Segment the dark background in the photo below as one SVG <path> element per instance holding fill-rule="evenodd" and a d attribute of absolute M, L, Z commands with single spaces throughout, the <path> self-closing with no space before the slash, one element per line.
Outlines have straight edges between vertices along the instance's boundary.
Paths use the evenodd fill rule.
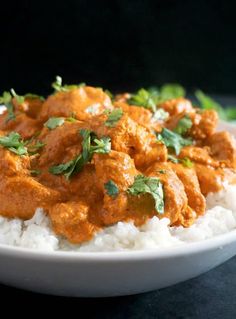
<path fill-rule="evenodd" d="M 236 42 L 235 37 L 236 25 L 234 1 L 204 0 L 165 0 L 161 1 L 147 0 L 120 0 L 102 1 L 81 0 L 49 1 L 21 1 L 1 1 L 0 56 L 0 91 L 14 87 L 21 94 L 31 91 L 42 93 L 49 93 L 49 85 L 57 74 L 61 75 L 65 82 L 83 82 L 117 91 L 122 90 L 133 90 L 142 86 L 159 85 L 166 82 L 180 82 L 191 91 L 198 87 L 209 93 L 228 94 L 236 94 Z"/>

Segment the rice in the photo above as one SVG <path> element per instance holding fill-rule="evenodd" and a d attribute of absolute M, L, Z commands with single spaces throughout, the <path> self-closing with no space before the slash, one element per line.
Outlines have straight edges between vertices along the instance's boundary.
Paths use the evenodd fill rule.
<path fill-rule="evenodd" d="M 25 221 L 17 219 L 8 219 L 0 216 L 0 244 L 30 248 L 37 250 L 50 251 L 62 250 L 67 251 L 90 252 L 137 250 L 144 250 L 175 246 L 200 241 L 222 234 L 226 233 L 236 228 L 236 201 L 233 200 L 236 196 L 236 186 L 230 185 L 224 185 L 224 189 L 217 193 L 207 195 L 207 209 L 205 215 L 198 218 L 194 224 L 188 228 L 180 227 L 169 227 L 170 220 L 166 218 L 160 219 L 156 216 L 148 220 L 145 224 L 140 227 L 136 227 L 132 222 L 120 222 L 97 233 L 91 241 L 78 245 L 73 245 L 53 233 L 49 219 L 41 208 L 37 208 L 32 219 Z"/>

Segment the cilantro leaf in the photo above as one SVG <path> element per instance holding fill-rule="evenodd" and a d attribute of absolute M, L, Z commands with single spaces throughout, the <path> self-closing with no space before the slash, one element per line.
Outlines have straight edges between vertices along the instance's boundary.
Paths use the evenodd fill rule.
<path fill-rule="evenodd" d="M 27 147 L 25 147 L 25 144 L 21 138 L 20 134 L 15 132 L 11 132 L 10 134 L 6 136 L 0 137 L 0 145 L 12 152 L 20 156 L 28 154 Z"/>
<path fill-rule="evenodd" d="M 184 135 L 192 126 L 192 121 L 188 115 L 185 115 L 184 117 L 180 119 L 175 129 L 174 128 L 174 132 L 180 134 L 180 135 Z"/>
<path fill-rule="evenodd" d="M 175 152 L 177 156 L 179 154 L 182 147 L 185 146 L 193 144 L 191 139 L 184 138 L 180 135 L 169 130 L 165 128 L 163 128 L 162 132 L 158 134 L 157 135 L 157 139 L 166 145 L 167 148 L 172 148 Z"/>
<path fill-rule="evenodd" d="M 59 126 L 63 125 L 65 120 L 63 119 L 65 118 L 57 117 L 52 117 L 50 118 L 49 118 L 47 122 L 44 123 L 44 126 L 51 130 L 52 130 Z"/>
<path fill-rule="evenodd" d="M 179 159 L 174 156 L 170 154 L 168 154 L 168 160 L 172 161 L 171 162 L 176 164 L 179 163 Z"/>
<path fill-rule="evenodd" d="M 39 170 L 30 170 L 30 174 L 33 176 L 37 176 L 41 174 L 41 171 Z"/>
<path fill-rule="evenodd" d="M 119 191 L 118 186 L 111 180 L 108 181 L 108 182 L 104 184 L 104 186 L 106 190 L 108 195 L 112 197 L 114 197 L 118 195 Z"/>
<path fill-rule="evenodd" d="M 160 182 L 159 178 L 155 177 L 147 177 L 143 175 L 137 175 L 135 178 L 133 185 L 127 189 L 128 193 L 134 196 L 137 196 L 141 194 L 145 194 L 147 193 L 151 195 L 154 200 L 155 204 L 155 209 L 158 213 L 163 214 L 164 212 L 164 195 L 162 183 Z"/>
<path fill-rule="evenodd" d="M 82 144 L 82 153 L 78 155 L 73 159 L 69 162 L 60 164 L 49 168 L 49 172 L 55 175 L 59 175 L 63 174 L 68 180 L 72 175 L 79 173 L 86 164 L 91 161 L 93 154 L 96 153 L 106 154 L 110 152 L 111 148 L 111 143 L 109 137 L 102 137 L 101 139 L 97 139 L 96 137 L 90 130 L 82 129 L 80 133 L 83 139 Z"/>
<path fill-rule="evenodd" d="M 160 90 L 160 100 L 164 101 L 169 99 L 173 99 L 181 97 L 183 97 L 186 95 L 186 91 L 185 90 L 181 85 L 172 83 L 173 84 L 169 83 L 171 84 L 166 84 L 161 87 Z"/>
<path fill-rule="evenodd" d="M 108 117 L 105 123 L 105 126 L 110 127 L 114 127 L 119 120 L 120 120 L 123 115 L 123 110 L 121 108 L 117 108 L 113 110 L 108 112 L 109 113 L 105 113 L 109 116 Z"/>
<path fill-rule="evenodd" d="M 45 99 L 44 97 L 36 94 L 30 93 L 28 93 L 24 95 L 24 98 L 27 99 L 27 98 L 30 99 L 38 99 L 42 101 L 46 100 Z"/>
<path fill-rule="evenodd" d="M 172 162 L 176 164 L 179 163 L 184 164 L 182 165 L 188 168 L 192 168 L 194 165 L 194 163 L 187 157 L 182 158 L 184 159 L 177 158 L 174 156 L 169 154 L 168 156 L 168 160 L 170 160 Z"/>
<path fill-rule="evenodd" d="M 128 101 L 129 104 L 143 107 L 149 109 L 154 112 L 156 111 L 156 105 L 157 103 L 156 94 L 153 93 L 143 88 L 136 93 L 131 95 L 131 97 Z"/>
<path fill-rule="evenodd" d="M 221 105 L 209 96 L 204 93 L 201 90 L 197 90 L 195 93 L 195 95 L 200 104 L 200 107 L 205 110 L 213 109 L 218 112 L 219 115 L 221 119 L 226 120 L 227 120 L 227 115 L 226 117 L 225 111 Z"/>
<path fill-rule="evenodd" d="M 86 85 L 85 83 L 76 84 L 68 85 L 62 85 L 62 78 L 60 76 L 56 76 L 55 82 L 52 83 L 52 88 L 54 88 L 55 92 L 67 92 L 72 90 L 75 89 L 82 87 Z"/>
<path fill-rule="evenodd" d="M 184 158 L 180 160 L 183 165 L 188 168 L 192 168 L 194 165 L 194 164 L 188 157 L 184 157 Z"/>
<path fill-rule="evenodd" d="M 26 140 L 25 145 L 27 145 L 28 152 L 30 155 L 34 155 L 38 153 L 36 152 L 43 147 L 45 146 L 45 143 L 43 143 L 39 141 L 34 142 L 31 144 L 30 142 L 28 145 Z"/>
<path fill-rule="evenodd" d="M 6 122 L 9 122 L 10 120 L 14 120 L 16 117 L 14 113 L 14 107 L 12 101 L 12 96 L 10 92 L 5 91 L 1 97 L 0 98 L 0 105 L 4 104 L 7 109 L 8 113 L 7 119 L 6 117 Z"/>

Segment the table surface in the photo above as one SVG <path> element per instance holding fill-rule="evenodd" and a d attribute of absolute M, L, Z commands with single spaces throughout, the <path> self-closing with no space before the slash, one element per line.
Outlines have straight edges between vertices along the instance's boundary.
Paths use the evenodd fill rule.
<path fill-rule="evenodd" d="M 45 315 L 45 302 L 55 313 L 63 310 L 67 310 L 71 313 L 84 314 L 81 318 L 85 318 L 120 319 L 125 318 L 132 319 L 159 318 L 163 319 L 167 318 L 182 319 L 212 319 L 231 319 L 236 318 L 236 256 L 222 265 L 196 278 L 176 285 L 171 287 L 148 293 L 137 295 L 124 297 L 95 299 L 81 298 L 67 298 L 42 295 L 0 285 L 0 295 L 4 296 L 4 300 L 11 300 L 12 305 L 19 305 L 22 307 L 26 302 L 37 308 L 37 315 L 41 312 Z M 235 105 L 235 99 L 230 98 L 226 99 L 221 97 L 221 102 L 228 105 L 233 100 Z"/>

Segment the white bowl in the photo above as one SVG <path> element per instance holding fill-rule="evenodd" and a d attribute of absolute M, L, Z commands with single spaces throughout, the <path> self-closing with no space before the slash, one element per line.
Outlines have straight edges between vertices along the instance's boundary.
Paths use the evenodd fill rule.
<path fill-rule="evenodd" d="M 219 265 L 235 255 L 236 255 L 236 229 L 229 233 L 196 243 L 191 243 L 171 248 L 165 248 L 156 250 L 142 251 L 96 253 L 60 252 L 61 251 L 51 253 L 35 251 L 31 249 L 27 249 L 0 245 L 0 282 L 12 286 L 43 293 L 66 296 L 94 297 L 117 296 L 133 294 L 149 291 L 169 286 L 197 276 Z M 228 124 L 222 124 L 222 126 L 236 136 L 236 127 Z"/>
<path fill-rule="evenodd" d="M 221 264 L 236 254 L 236 230 L 229 233 L 210 239 L 201 242 L 188 244 L 177 247 L 158 250 L 142 251 L 120 252 L 94 253 L 62 252 L 46 253 L 31 250 L 0 245 L 0 281 L 5 284 L 38 292 L 64 296 L 97 297 L 117 296 L 133 294 L 149 291 L 169 286 L 194 277 L 199 275 Z"/>

